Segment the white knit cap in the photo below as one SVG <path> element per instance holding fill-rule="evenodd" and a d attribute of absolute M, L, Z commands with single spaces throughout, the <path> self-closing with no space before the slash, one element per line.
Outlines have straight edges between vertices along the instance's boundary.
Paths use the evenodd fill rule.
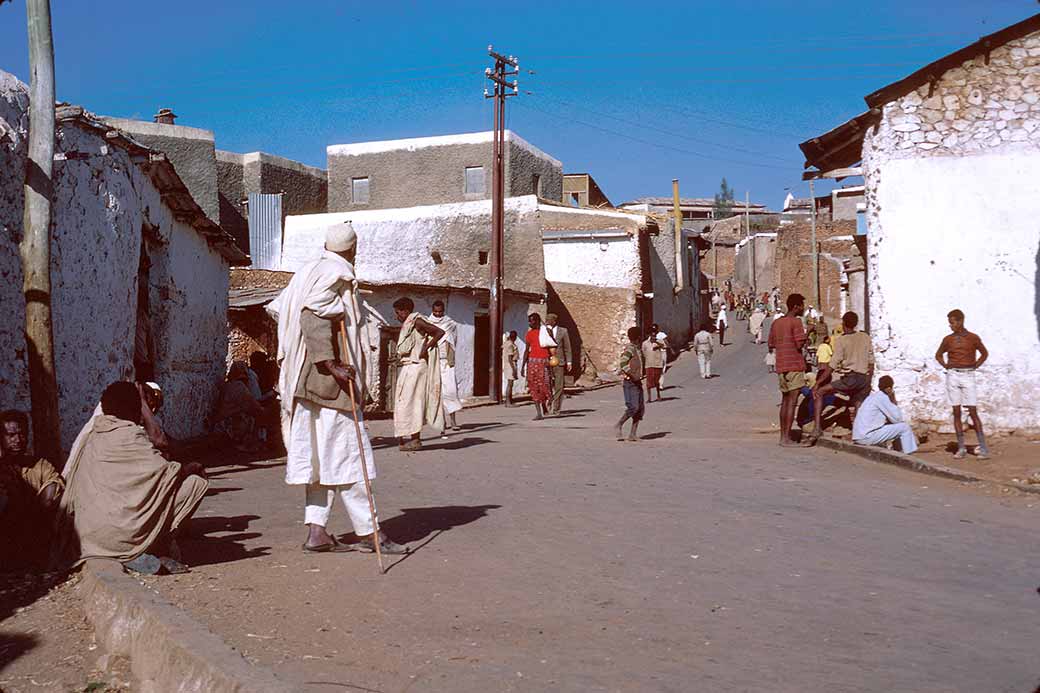
<path fill-rule="evenodd" d="M 353 228 L 350 221 L 344 221 L 344 222 L 328 226 L 326 230 L 325 247 L 329 250 L 335 252 L 344 252 L 355 246 L 357 241 L 356 233 Z"/>

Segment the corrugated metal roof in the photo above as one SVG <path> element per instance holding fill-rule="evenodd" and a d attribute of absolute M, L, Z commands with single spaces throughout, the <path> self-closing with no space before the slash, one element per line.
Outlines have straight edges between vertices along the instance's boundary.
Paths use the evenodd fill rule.
<path fill-rule="evenodd" d="M 261 306 L 271 302 L 282 292 L 282 288 L 259 287 L 251 288 L 233 289 L 229 290 L 229 309 L 244 309 L 255 306 Z"/>

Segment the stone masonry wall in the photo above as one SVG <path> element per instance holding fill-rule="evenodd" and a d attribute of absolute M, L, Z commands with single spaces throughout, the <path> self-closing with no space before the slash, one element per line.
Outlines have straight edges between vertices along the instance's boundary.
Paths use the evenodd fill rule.
<path fill-rule="evenodd" d="M 883 106 L 880 124 L 866 133 L 863 149 L 868 231 L 867 246 L 868 296 L 879 373 L 891 373 L 910 417 L 950 429 L 944 374 L 932 355 L 948 329 L 945 313 L 956 307 L 967 313 L 967 328 L 981 336 L 992 354 L 978 374 L 980 410 L 988 426 L 997 429 L 1040 429 L 1040 190 L 1040 31 L 993 49 L 987 57 L 980 55 L 940 75 L 934 87 L 924 86 Z"/>
<path fill-rule="evenodd" d="M 799 221 L 779 228 L 774 259 L 777 270 L 782 305 L 790 293 L 799 293 L 806 297 L 806 304 L 815 304 L 812 269 L 811 229 L 809 222 Z M 832 237 L 854 235 L 856 223 L 853 219 L 833 222 L 817 222 L 817 239 L 820 245 L 819 280 L 822 310 L 829 323 L 838 319 L 842 315 L 841 288 L 841 264 L 829 258 L 851 258 L 859 254 L 853 241 L 829 241 Z M 760 292 L 768 289 L 763 283 L 759 288 Z M 861 325 L 865 317 L 860 315 Z"/>

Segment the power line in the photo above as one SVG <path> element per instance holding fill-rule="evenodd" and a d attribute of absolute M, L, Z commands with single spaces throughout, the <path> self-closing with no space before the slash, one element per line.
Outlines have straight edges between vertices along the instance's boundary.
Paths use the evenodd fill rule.
<path fill-rule="evenodd" d="M 527 109 L 534 110 L 554 118 L 602 131 L 609 134 L 643 144 L 696 157 L 715 160 L 737 165 L 747 166 L 755 168 L 765 168 L 789 171 L 791 167 L 741 161 L 666 145 L 653 141 L 631 136 L 631 135 L 584 121 L 561 115 L 533 106 L 527 102 L 518 102 L 514 104 Z"/>
<path fill-rule="evenodd" d="M 725 149 L 752 155 L 761 158 L 767 158 L 783 162 L 790 162 L 788 159 L 729 145 L 722 145 L 717 143 L 647 124 L 633 121 L 583 107 L 570 102 L 530 92 L 524 92 L 546 99 L 577 108 L 593 115 L 612 119 L 631 126 L 655 131 L 669 136 L 676 137 L 707 146 Z"/>

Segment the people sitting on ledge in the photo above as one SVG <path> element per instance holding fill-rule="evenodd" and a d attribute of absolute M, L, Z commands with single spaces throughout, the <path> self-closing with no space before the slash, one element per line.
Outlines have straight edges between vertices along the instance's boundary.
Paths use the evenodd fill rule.
<path fill-rule="evenodd" d="M 144 412 L 150 410 L 144 389 L 130 382 L 118 381 L 106 388 L 101 399 L 102 414 L 92 417 L 77 438 L 65 469 L 67 489 L 61 500 L 64 562 L 77 564 L 92 557 L 121 561 L 127 569 L 146 574 L 187 572 L 187 567 L 180 560 L 176 538 L 178 531 L 197 509 L 209 485 L 199 464 L 184 465 L 164 458 L 143 426 Z"/>
<path fill-rule="evenodd" d="M 918 447 L 916 437 L 897 404 L 894 389 L 893 377 L 885 375 L 878 380 L 878 390 L 868 395 L 857 410 L 853 425 L 852 436 L 854 443 L 867 446 L 884 446 L 890 441 L 897 441 L 902 453 L 910 454 L 916 451 Z"/>
<path fill-rule="evenodd" d="M 29 418 L 23 411 L 10 410 L 0 413 L 0 573 L 45 567 L 51 542 L 51 531 L 55 511 L 65 487 L 65 482 L 50 462 L 29 453 Z"/>

